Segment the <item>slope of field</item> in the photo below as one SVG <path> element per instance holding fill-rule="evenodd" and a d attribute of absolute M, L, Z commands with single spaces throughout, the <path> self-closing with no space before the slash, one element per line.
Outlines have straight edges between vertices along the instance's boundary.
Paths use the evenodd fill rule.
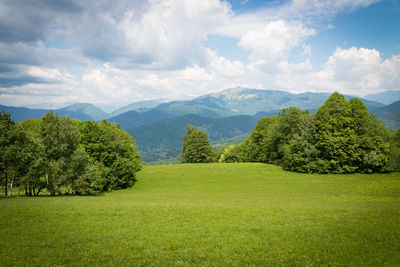
<path fill-rule="evenodd" d="M 398 266 L 400 262 L 400 173 L 365 175 L 308 175 L 285 172 L 276 166 L 261 164 L 189 164 L 166 166 L 147 166 L 139 173 L 137 182 L 132 188 L 99 196 L 74 196 L 0 199 L 0 265 L 35 266 L 141 265 L 164 266 L 178 265 L 251 266 L 305 266 L 326 265 L 341 266 Z"/>

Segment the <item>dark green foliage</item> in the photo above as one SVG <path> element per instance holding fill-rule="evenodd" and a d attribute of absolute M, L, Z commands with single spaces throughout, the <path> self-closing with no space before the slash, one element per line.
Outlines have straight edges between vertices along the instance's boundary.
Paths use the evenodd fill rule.
<path fill-rule="evenodd" d="M 392 136 L 390 142 L 390 153 L 389 157 L 388 170 L 391 171 L 400 171 L 400 129 L 398 129 Z"/>
<path fill-rule="evenodd" d="M 19 124 L 15 124 L 8 113 L 1 113 L 0 122 L 0 139 L 2 150 L 0 157 L 0 173 L 4 186 L 6 196 L 8 188 L 10 192 L 15 184 L 25 189 L 25 194 L 30 196 L 37 195 L 45 189 L 53 195 L 58 193 L 93 194 L 99 193 L 109 189 L 118 189 L 132 186 L 135 180 L 135 173 L 141 169 L 140 158 L 133 138 L 117 126 L 112 125 L 105 121 L 99 123 L 87 121 L 81 122 L 48 112 L 40 119 L 26 120 Z"/>
<path fill-rule="evenodd" d="M 81 159 L 81 161 L 76 161 L 81 165 L 74 169 L 79 172 L 75 173 L 75 178 L 71 182 L 71 189 L 77 194 L 85 193 L 88 194 L 94 194 L 102 192 L 106 190 L 108 182 L 107 177 L 108 172 L 106 168 L 102 163 L 95 161 L 91 161 L 87 156 L 84 150 L 78 150 L 78 153 L 74 156 Z"/>
<path fill-rule="evenodd" d="M 82 177 L 86 184 L 90 184 L 93 179 L 95 183 L 98 189 L 89 187 L 90 191 L 100 190 L 103 188 L 115 190 L 132 186 L 135 180 L 135 173 L 141 169 L 139 154 L 135 145 L 134 139 L 118 127 L 120 125 L 114 126 L 104 120 L 100 123 L 88 121 L 80 123 L 80 130 L 82 135 L 82 139 L 81 143 L 92 161 L 99 165 L 104 166 L 104 171 L 95 174 L 92 167 L 91 172 L 94 178 L 87 175 Z"/>
<path fill-rule="evenodd" d="M 359 99 L 352 99 L 347 102 L 339 93 L 334 93 L 318 111 L 315 116 L 315 125 L 316 129 L 315 136 L 317 141 L 315 145 L 318 150 L 318 157 L 320 161 L 324 161 L 324 165 L 328 168 L 317 172 L 343 173 L 360 172 L 379 172 L 383 170 L 387 163 L 388 159 L 388 147 L 387 138 L 381 130 L 383 126 L 369 114 L 365 105 Z"/>
<path fill-rule="evenodd" d="M 257 125 L 250 135 L 241 146 L 241 153 L 240 155 L 241 161 L 258 162 L 269 162 L 276 158 L 276 154 L 273 148 L 273 139 L 275 135 L 276 131 L 276 126 L 278 121 L 278 117 L 265 117 L 260 119 Z"/>
<path fill-rule="evenodd" d="M 283 147 L 283 152 L 284 156 L 282 165 L 284 169 L 289 170 L 305 173 L 313 172 L 317 172 L 318 166 L 319 162 L 316 162 L 318 154 L 318 152 L 314 145 L 315 141 L 313 134 L 315 130 L 314 116 L 302 112 L 296 125 L 297 127 L 297 132 L 293 133 L 291 138 Z"/>
<path fill-rule="evenodd" d="M 186 133 L 183 137 L 183 143 L 181 157 L 180 159 L 182 163 L 203 163 L 212 162 L 215 155 L 214 151 L 209 143 L 207 134 L 202 130 L 196 130 L 194 126 L 188 124 Z"/>
<path fill-rule="evenodd" d="M 312 172 L 321 173 L 351 173 L 355 172 L 364 173 L 380 172 L 391 169 L 395 169 L 396 146 L 391 144 L 391 162 L 389 166 L 389 145 L 390 133 L 377 118 L 369 113 L 367 108 L 361 100 L 354 98 L 348 101 L 338 93 L 334 93 L 328 99 L 318 110 L 316 114 L 312 115 L 297 108 L 282 109 L 277 118 L 263 118 L 246 141 L 242 144 L 241 157 L 242 161 L 255 161 L 282 164 L 284 169 L 294 171 L 308 173 Z"/>
<path fill-rule="evenodd" d="M 3 181 L 4 191 L 4 195 L 11 195 L 14 185 L 19 182 L 20 177 L 26 174 L 27 170 L 28 170 L 30 151 L 33 147 L 27 134 L 20 125 L 15 124 L 8 113 L 4 112 L 0 112 L 0 145 L 1 149 L 0 158 L 0 174 Z"/>
<path fill-rule="evenodd" d="M 113 190 L 121 189 L 131 187 L 135 181 L 135 172 L 137 171 L 137 167 L 133 162 L 126 158 L 122 158 L 120 157 L 116 160 L 115 160 L 109 171 L 109 188 Z"/>
<path fill-rule="evenodd" d="M 61 187 L 66 184 L 69 179 L 68 174 L 71 173 L 72 164 L 71 163 L 73 159 L 72 156 L 79 145 L 81 136 L 78 130 L 69 118 L 64 117 L 48 112 L 42 117 L 40 130 L 40 134 L 44 147 L 46 167 L 46 187 L 50 192 L 53 195 L 61 192 Z"/>
<path fill-rule="evenodd" d="M 110 125 L 112 124 L 106 121 L 104 119 L 99 125 L 107 134 L 111 142 L 113 149 L 119 158 L 125 158 L 130 160 L 134 165 L 135 173 L 141 169 L 140 162 L 140 155 L 136 146 L 135 147 L 135 142 L 134 138 L 129 135 L 128 133 L 123 130 L 121 130 L 119 124 L 115 125 Z"/>
<path fill-rule="evenodd" d="M 103 166 L 109 167 L 112 165 L 117 156 L 114 152 L 113 145 L 108 135 L 102 127 L 97 123 L 93 121 L 85 121 L 80 124 L 79 129 L 82 136 L 81 141 L 82 144 L 89 156 L 93 159 L 105 165 Z"/>
<path fill-rule="evenodd" d="M 11 118 L 9 113 L 1 111 L 0 116 L 0 145 L 1 149 L 0 158 L 0 173 L 2 181 L 2 185 L 4 185 L 4 194 L 7 195 L 8 185 L 8 175 L 7 170 L 9 165 L 10 159 L 10 153 L 9 151 L 12 144 L 11 140 L 12 136 L 11 132 L 15 124 Z"/>

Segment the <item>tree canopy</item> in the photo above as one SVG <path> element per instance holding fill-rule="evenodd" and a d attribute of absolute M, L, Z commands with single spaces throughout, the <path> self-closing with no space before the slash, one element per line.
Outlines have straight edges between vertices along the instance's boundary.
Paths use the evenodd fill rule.
<path fill-rule="evenodd" d="M 82 122 L 57 115 L 49 112 L 39 119 L 26 120 L 19 124 L 15 124 L 8 113 L 2 112 L 0 119 L 0 143 L 2 150 L 0 157 L 0 173 L 6 193 L 12 190 L 14 183 L 25 189 L 25 195 L 37 195 L 45 189 L 53 195 L 59 193 L 92 194 L 102 192 L 106 190 L 115 190 L 132 186 L 135 180 L 135 173 L 141 169 L 140 156 L 133 139 L 117 125 L 115 126 L 105 121 L 99 123 L 91 121 Z"/>
<path fill-rule="evenodd" d="M 391 134 L 376 117 L 370 114 L 367 108 L 361 100 L 353 98 L 348 101 L 340 93 L 333 93 L 317 111 L 314 116 L 297 108 L 291 108 L 283 109 L 276 117 L 262 118 L 247 140 L 241 146 L 241 161 L 255 161 L 281 164 L 284 169 L 299 172 L 332 173 L 368 173 L 395 170 L 398 156 L 395 134 L 391 139 Z"/>
<path fill-rule="evenodd" d="M 182 151 L 181 156 L 181 163 L 203 163 L 212 162 L 214 159 L 215 153 L 213 149 L 209 143 L 208 135 L 202 130 L 197 130 L 193 125 L 188 125 L 186 133 L 183 137 Z"/>

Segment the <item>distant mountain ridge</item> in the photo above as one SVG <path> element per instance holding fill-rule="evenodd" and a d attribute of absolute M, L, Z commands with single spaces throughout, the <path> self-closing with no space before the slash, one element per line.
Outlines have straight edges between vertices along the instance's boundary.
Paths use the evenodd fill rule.
<path fill-rule="evenodd" d="M 81 112 L 74 111 L 70 110 L 59 110 L 37 109 L 31 109 L 23 107 L 16 107 L 10 106 L 0 105 L 0 111 L 2 110 L 6 112 L 10 113 L 12 119 L 16 122 L 20 122 L 26 119 L 34 119 L 42 117 L 45 114 L 50 111 L 57 113 L 62 116 L 71 117 L 69 118 L 77 119 L 82 121 L 87 120 L 92 120 L 94 119 L 90 116 Z"/>
<path fill-rule="evenodd" d="M 214 141 L 221 140 L 249 133 L 256 125 L 259 119 L 270 114 L 264 113 L 259 113 L 253 116 L 247 115 L 242 115 L 220 118 L 211 118 L 193 114 L 185 115 L 136 127 L 131 129 L 127 129 L 128 133 L 135 138 L 138 147 L 143 159 L 147 162 L 169 159 L 178 157 L 179 155 L 182 143 L 182 137 L 185 133 L 187 125 L 190 124 L 207 132 L 210 141 Z"/>
<path fill-rule="evenodd" d="M 134 102 L 128 105 L 119 108 L 113 111 L 110 115 L 110 117 L 114 117 L 129 111 L 145 112 L 157 106 L 162 103 L 168 102 L 167 99 L 156 99 L 154 100 L 142 101 Z"/>
<path fill-rule="evenodd" d="M 398 101 L 400 101 L 400 90 L 388 90 L 390 91 L 386 91 L 379 93 L 371 94 L 364 96 L 365 99 L 375 101 L 388 105 Z"/>
<path fill-rule="evenodd" d="M 389 105 L 373 110 L 373 114 L 374 112 L 378 118 L 380 118 L 384 125 L 390 129 L 396 129 L 400 128 L 400 101 L 397 101 Z"/>
<path fill-rule="evenodd" d="M 122 128 L 127 129 L 150 123 L 188 114 L 196 114 L 205 117 L 218 118 L 239 115 L 254 115 L 260 112 L 267 112 L 276 111 L 286 107 L 296 106 L 304 110 L 307 109 L 311 112 L 321 106 L 330 95 L 330 93 L 313 93 L 309 92 L 300 94 L 294 94 L 282 91 L 251 89 L 238 87 L 238 88 L 229 89 L 216 93 L 208 94 L 186 101 L 172 101 L 167 103 L 163 103 L 148 111 L 142 112 L 132 112 L 124 113 L 109 119 L 112 123 L 120 123 Z M 365 104 L 372 110 L 385 106 L 377 102 L 362 99 Z M 346 100 L 353 96 L 345 96 Z"/>
<path fill-rule="evenodd" d="M 116 110 L 111 114 L 115 114 L 129 109 L 129 111 L 113 116 L 110 115 L 93 105 L 86 103 L 81 103 L 75 104 L 59 109 L 53 111 L 65 116 L 82 120 L 98 120 L 106 119 L 113 123 L 120 123 L 123 129 L 127 129 L 188 114 L 196 114 L 205 117 L 218 118 L 239 115 L 253 115 L 259 112 L 265 112 L 276 111 L 286 107 L 294 106 L 314 112 L 320 106 L 321 106 L 330 95 L 330 93 L 315 93 L 309 92 L 298 94 L 294 94 L 282 91 L 272 90 L 263 90 L 238 87 L 197 97 L 191 100 L 181 101 L 174 101 L 157 104 L 162 100 L 146 101 L 136 102 Z M 4 110 L 9 111 L 16 121 L 21 121 L 24 119 L 40 117 L 49 110 L 45 109 L 36 110 L 32 109 L 2 106 Z M 384 114 L 378 110 L 386 105 L 377 102 L 360 98 L 366 104 L 370 111 L 375 112 L 380 116 Z M 394 127 L 397 117 L 392 115 L 385 120 L 385 125 L 390 125 L 387 127 Z M 344 96 L 347 100 L 353 96 Z"/>
<path fill-rule="evenodd" d="M 56 110 L 60 114 L 61 111 L 63 113 L 74 112 L 86 114 L 87 116 L 91 117 L 91 120 L 99 121 L 103 119 L 107 119 L 111 116 L 110 115 L 94 105 L 89 103 L 75 103 L 77 104 L 70 105 L 66 107 Z"/>

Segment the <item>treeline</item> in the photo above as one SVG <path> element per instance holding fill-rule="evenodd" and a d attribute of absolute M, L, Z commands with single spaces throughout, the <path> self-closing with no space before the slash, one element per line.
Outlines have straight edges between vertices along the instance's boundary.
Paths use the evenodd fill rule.
<path fill-rule="evenodd" d="M 73 120 L 50 112 L 45 114 L 42 118 L 26 120 L 20 123 L 15 123 L 7 112 L 0 112 L 0 173 L 5 195 L 11 195 L 13 188 L 17 186 L 24 191 L 25 195 L 36 196 L 46 189 L 51 195 L 60 194 L 94 194 L 109 190 L 116 190 L 132 186 L 135 180 L 135 173 L 141 169 L 139 153 L 135 145 L 134 139 L 116 125 L 112 125 L 106 121 L 98 122 Z"/>
<path fill-rule="evenodd" d="M 348 101 L 338 93 L 333 93 L 314 115 L 307 111 L 303 111 L 298 108 L 286 108 L 281 110 L 277 116 L 262 118 L 250 135 L 242 144 L 223 147 L 218 153 L 210 152 L 207 162 L 211 158 L 218 162 L 261 162 L 281 165 L 286 170 L 307 173 L 366 173 L 396 171 L 400 171 L 400 130 L 391 132 L 374 116 L 369 113 L 367 108 L 361 100 L 353 98 Z M 183 160 L 181 155 L 181 162 L 188 162 Z"/>

